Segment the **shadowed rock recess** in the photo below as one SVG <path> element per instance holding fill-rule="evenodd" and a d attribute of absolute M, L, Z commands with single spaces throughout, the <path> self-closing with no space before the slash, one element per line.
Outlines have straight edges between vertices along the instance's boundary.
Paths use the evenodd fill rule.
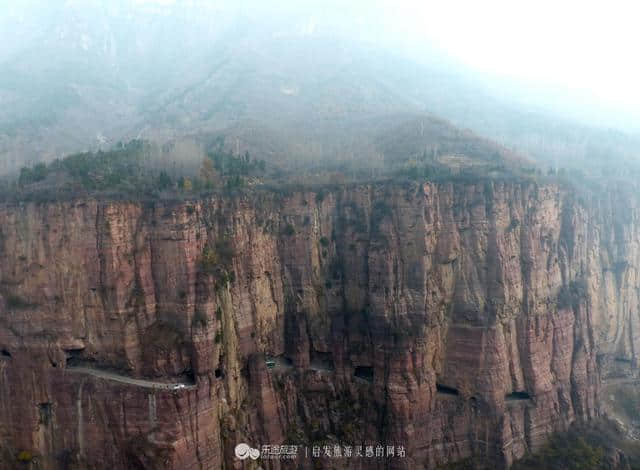
<path fill-rule="evenodd" d="M 640 230 L 635 196 L 621 188 L 580 198 L 556 185 L 498 183 L 380 184 L 282 195 L 273 193 L 181 202 L 109 202 L 92 200 L 0 206 L 0 468 L 13 468 L 32 457 L 41 469 L 81 468 L 212 469 L 257 465 L 234 458 L 235 444 L 379 443 L 405 446 L 406 458 L 350 460 L 348 468 L 430 468 L 470 457 L 500 467 L 541 446 L 550 433 L 598 415 L 599 384 L 606 375 L 633 374 L 640 345 L 639 284 Z M 261 460 L 263 468 L 294 468 L 298 461 Z M 336 466 L 336 461 L 320 460 L 303 465 Z"/>

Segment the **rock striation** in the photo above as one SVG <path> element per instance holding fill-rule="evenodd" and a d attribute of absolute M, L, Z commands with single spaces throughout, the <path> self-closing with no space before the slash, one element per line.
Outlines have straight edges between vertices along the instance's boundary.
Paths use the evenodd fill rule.
<path fill-rule="evenodd" d="M 554 185 L 514 182 L 361 185 L 313 192 L 271 193 L 192 201 L 133 202 L 85 200 L 0 206 L 0 468 L 22 468 L 23 461 L 37 461 L 37 468 L 186 469 L 251 468 L 234 455 L 235 444 L 361 445 L 378 443 L 405 447 L 406 456 L 392 458 L 263 460 L 264 468 L 428 468 L 469 458 L 500 467 L 541 446 L 550 433 L 599 415 L 599 389 L 603 378 L 635 373 L 640 347 L 639 280 L 640 254 L 637 198 L 620 187 L 598 195 L 582 195 Z M 73 370 L 81 366 L 154 383 L 189 384 L 183 388 L 142 386 Z"/>

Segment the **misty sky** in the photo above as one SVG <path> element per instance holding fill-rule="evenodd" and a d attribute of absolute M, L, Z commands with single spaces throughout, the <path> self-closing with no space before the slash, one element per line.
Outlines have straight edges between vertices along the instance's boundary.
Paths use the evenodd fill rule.
<path fill-rule="evenodd" d="M 640 6 L 635 2 L 616 1 L 600 2 L 539 0 L 533 3 L 509 0 L 487 0 L 480 2 L 452 0 L 444 2 L 425 2 L 421 1 L 389 2 L 390 20 L 398 25 L 407 24 L 415 36 L 427 38 L 459 60 L 476 69 L 493 74 L 507 76 L 565 89 L 573 89 L 576 95 L 588 96 L 615 107 L 623 108 L 633 112 L 640 104 L 640 63 L 637 59 L 637 47 L 640 42 L 640 29 L 638 25 Z"/>
<path fill-rule="evenodd" d="M 421 50 L 430 50 L 433 46 L 450 59 L 484 73 L 488 84 L 503 90 L 512 88 L 514 83 L 505 84 L 499 79 L 514 79 L 536 90 L 531 96 L 531 104 L 550 107 L 565 104 L 575 116 L 595 109 L 616 120 L 612 125 L 637 118 L 640 105 L 640 63 L 637 59 L 637 47 L 640 42 L 640 30 L 637 26 L 640 8 L 636 2 L 614 0 L 606 2 L 541 0 L 534 2 L 503 0 L 468 1 L 460 0 L 435 1 L 423 0 L 316 1 L 298 2 L 274 0 L 258 2 L 244 2 L 242 8 L 249 17 L 257 11 L 286 16 L 292 12 L 307 20 L 301 27 L 310 35 L 327 23 L 339 21 L 342 27 L 364 38 L 403 49 L 415 58 L 420 59 Z M 230 2 L 190 0 L 131 0 L 136 3 L 178 7 L 185 4 L 206 4 L 224 8 Z M 517 88 L 512 94 L 521 96 L 523 91 Z M 617 119 L 617 111 L 624 115 Z"/>
<path fill-rule="evenodd" d="M 563 107 L 572 118 L 592 113 L 611 127 L 624 123 L 629 128 L 640 129 L 640 90 L 640 66 L 636 49 L 640 41 L 640 30 L 637 26 L 640 8 L 636 2 L 613 0 L 605 2 L 541 0 L 534 2 L 506 0 L 464 1 L 394 0 L 304 1 L 282 0 L 117 0 L 105 2 L 98 0 L 57 0 L 59 5 L 79 7 L 100 4 L 110 7 L 119 4 L 152 8 L 170 15 L 178 9 L 204 9 L 209 16 L 234 10 L 257 21 L 267 17 L 283 23 L 294 23 L 300 32 L 313 35 L 333 28 L 365 40 L 403 52 L 418 60 L 438 50 L 442 58 L 482 72 L 487 85 L 496 92 L 530 99 L 528 104 L 546 108 Z M 10 41 L 12 25 L 19 21 L 30 21 L 30 16 L 44 14 L 38 0 L 13 1 L 0 0 L 0 26 L 6 30 L 0 32 L 2 42 Z"/>

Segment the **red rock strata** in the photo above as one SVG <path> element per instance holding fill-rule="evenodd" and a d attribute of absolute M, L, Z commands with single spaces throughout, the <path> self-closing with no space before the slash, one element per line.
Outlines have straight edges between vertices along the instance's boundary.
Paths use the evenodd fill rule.
<path fill-rule="evenodd" d="M 405 445 L 407 458 L 351 460 L 349 468 L 426 468 L 471 457 L 502 466 L 540 446 L 551 432 L 597 415 L 600 377 L 634 368 L 640 348 L 638 304 L 639 231 L 636 200 L 620 190 L 582 200 L 559 187 L 520 183 L 444 184 L 362 186 L 339 190 L 184 202 L 98 202 L 94 200 L 0 206 L 0 468 L 21 468 L 17 458 L 37 460 L 39 469 L 86 468 L 204 469 L 245 468 L 232 449 L 241 441 L 251 445 L 327 441 L 354 444 L 364 442 Z M 174 390 L 133 385 L 70 370 L 76 364 L 154 383 L 195 382 L 196 387 Z M 265 468 L 292 467 L 280 461 L 262 461 Z M 265 366 L 265 355 L 279 358 L 273 370 Z"/>

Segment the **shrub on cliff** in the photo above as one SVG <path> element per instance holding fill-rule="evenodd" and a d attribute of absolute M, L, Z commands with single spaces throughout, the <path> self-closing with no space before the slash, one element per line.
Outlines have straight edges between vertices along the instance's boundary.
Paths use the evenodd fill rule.
<path fill-rule="evenodd" d="M 171 189 L 173 186 L 173 181 L 169 174 L 165 171 L 164 170 L 159 173 L 159 174 L 156 180 L 156 188 L 162 191 L 163 190 Z"/>
<path fill-rule="evenodd" d="M 371 213 L 371 219 L 372 231 L 377 231 L 381 223 L 386 217 L 390 217 L 393 213 L 390 207 L 386 203 L 385 201 L 380 200 L 375 202 L 372 208 Z"/>
<path fill-rule="evenodd" d="M 87 189 L 113 189 L 134 188 L 144 183 L 142 161 L 145 154 L 149 149 L 149 145 L 138 139 L 125 144 L 121 143 L 111 150 L 105 152 L 99 151 L 95 153 L 89 152 L 71 155 L 61 160 L 52 163 L 51 168 L 55 170 L 62 170 Z"/>
<path fill-rule="evenodd" d="M 204 328 L 206 327 L 208 323 L 208 319 L 205 313 L 200 310 L 197 310 L 194 315 L 192 319 L 192 326 L 196 327 L 198 326 Z"/>
<path fill-rule="evenodd" d="M 19 452 L 16 458 L 19 462 L 24 463 L 29 463 L 33 461 L 33 455 L 30 451 L 22 450 L 24 451 Z"/>
<path fill-rule="evenodd" d="M 222 270 L 216 277 L 216 282 L 215 287 L 217 291 L 225 287 L 230 283 L 234 282 L 235 278 L 234 272 L 227 272 L 226 270 Z"/>
<path fill-rule="evenodd" d="M 581 437 L 574 437 L 554 436 L 546 446 L 537 453 L 526 457 L 521 461 L 516 463 L 512 468 L 514 470 L 534 470 L 556 469 L 561 468 L 569 470 L 573 469 L 578 470 L 588 470 L 605 469 L 609 467 L 604 464 L 604 449 L 601 447 L 595 447 L 589 444 Z"/>
<path fill-rule="evenodd" d="M 213 164 L 213 166 L 221 175 L 233 177 L 246 176 L 253 174 L 262 173 L 266 170 L 266 164 L 264 160 L 252 159 L 248 151 L 241 155 L 235 155 L 225 147 L 224 137 L 221 137 L 215 141 L 209 150 L 207 156 Z"/>
<path fill-rule="evenodd" d="M 25 167 L 21 168 L 18 182 L 21 186 L 27 184 L 43 181 L 47 176 L 49 171 L 46 164 L 41 162 L 37 164 L 32 168 Z"/>
<path fill-rule="evenodd" d="M 213 277 L 215 281 L 215 289 L 219 290 L 223 288 L 228 284 L 235 281 L 235 275 L 232 269 L 234 253 L 233 247 L 230 241 L 225 238 L 217 240 L 214 247 L 207 245 L 204 249 L 200 258 L 199 264 L 201 271 Z"/>
<path fill-rule="evenodd" d="M 213 246 L 207 245 L 203 250 L 200 260 L 200 266 L 202 270 L 211 274 L 214 274 L 217 268 L 222 268 L 227 269 L 231 267 L 233 261 L 234 253 L 233 247 L 230 241 L 226 238 L 222 238 L 217 240 Z"/>
<path fill-rule="evenodd" d="M 200 268 L 205 272 L 209 273 L 213 273 L 214 269 L 218 264 L 218 257 L 216 251 L 210 247 L 206 246 L 203 251 L 200 260 Z"/>
<path fill-rule="evenodd" d="M 11 294 L 6 295 L 6 304 L 8 309 L 17 310 L 29 308 L 33 306 L 30 302 L 17 295 Z"/>
<path fill-rule="evenodd" d="M 634 441 L 628 441 L 622 433 L 613 422 L 602 419 L 583 424 L 574 424 L 568 432 L 554 434 L 539 452 L 525 456 L 522 460 L 515 462 L 511 470 L 544 470 L 548 469 L 587 470 L 603 470 L 612 468 L 611 463 L 611 457 L 620 458 L 628 465 L 619 468 L 640 468 L 640 444 Z"/>
<path fill-rule="evenodd" d="M 571 280 L 567 285 L 563 285 L 558 293 L 557 300 L 557 305 L 559 309 L 565 309 L 571 307 L 575 300 L 579 300 L 585 298 L 586 294 L 586 283 L 583 279 Z"/>
<path fill-rule="evenodd" d="M 288 237 L 293 236 L 295 233 L 295 229 L 291 223 L 287 223 L 289 224 L 286 224 L 282 232 L 283 234 L 284 235 Z"/>

